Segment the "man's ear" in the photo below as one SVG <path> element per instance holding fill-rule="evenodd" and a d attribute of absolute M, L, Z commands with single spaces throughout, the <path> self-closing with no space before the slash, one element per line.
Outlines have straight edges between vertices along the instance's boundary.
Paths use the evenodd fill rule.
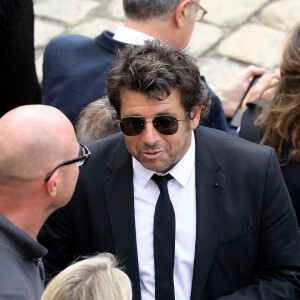
<path fill-rule="evenodd" d="M 177 27 L 183 27 L 185 23 L 186 18 L 189 18 L 190 16 L 190 8 L 191 0 L 183 0 L 183 1 L 179 3 L 175 9 L 174 14 L 174 20 Z"/>
<path fill-rule="evenodd" d="M 48 193 L 50 197 L 54 198 L 55 197 L 57 193 L 57 189 L 59 180 L 58 176 L 59 172 L 59 169 L 57 169 L 51 176 L 49 180 L 46 183 L 46 188 Z"/>
<path fill-rule="evenodd" d="M 189 113 L 190 123 L 190 129 L 193 130 L 197 128 L 199 124 L 201 117 L 202 105 L 198 105 L 193 108 L 193 110 Z"/>

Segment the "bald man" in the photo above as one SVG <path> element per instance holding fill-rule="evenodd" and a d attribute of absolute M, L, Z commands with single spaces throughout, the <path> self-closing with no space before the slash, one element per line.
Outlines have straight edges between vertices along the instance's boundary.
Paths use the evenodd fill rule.
<path fill-rule="evenodd" d="M 41 259 L 48 251 L 36 241 L 37 234 L 44 222 L 53 211 L 65 205 L 72 196 L 79 174 L 78 167 L 85 164 L 90 154 L 88 148 L 78 145 L 73 127 L 63 113 L 53 107 L 40 105 L 29 105 L 19 107 L 5 114 L 0 120 L 0 247 L 0 299 L 40 299 L 43 290 L 44 272 Z"/>

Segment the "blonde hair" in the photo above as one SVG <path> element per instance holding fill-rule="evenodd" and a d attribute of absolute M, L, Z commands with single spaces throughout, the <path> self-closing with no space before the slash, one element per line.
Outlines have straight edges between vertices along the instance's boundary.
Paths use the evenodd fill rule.
<path fill-rule="evenodd" d="M 117 267 L 117 261 L 114 256 L 108 253 L 103 253 L 91 258 L 86 259 L 75 263 L 64 270 L 51 281 L 43 293 L 41 300 L 122 300 L 132 300 L 132 292 L 130 280 L 126 274 Z"/>

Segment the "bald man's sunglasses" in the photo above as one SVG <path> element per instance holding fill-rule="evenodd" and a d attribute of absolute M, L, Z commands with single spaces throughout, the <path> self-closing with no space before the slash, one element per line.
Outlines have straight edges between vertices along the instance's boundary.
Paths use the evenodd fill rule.
<path fill-rule="evenodd" d="M 83 167 L 87 162 L 91 154 L 90 150 L 84 145 L 80 144 L 82 154 L 76 158 L 71 160 L 67 161 L 61 163 L 50 172 L 45 178 L 45 182 L 47 182 L 55 171 L 59 168 L 63 166 L 68 165 L 75 163 L 77 163 L 78 167 Z"/>
<path fill-rule="evenodd" d="M 154 116 L 134 116 L 126 117 L 120 120 L 120 126 L 123 133 L 127 136 L 135 136 L 141 134 L 144 129 L 146 123 L 152 122 L 155 129 L 160 133 L 164 135 L 171 135 L 175 134 L 178 130 L 178 121 L 184 121 L 186 116 L 188 112 L 187 112 L 182 119 L 178 119 L 172 116 L 167 115 L 163 116 L 155 116 L 152 121 L 145 121 L 144 117 L 152 117 Z"/>

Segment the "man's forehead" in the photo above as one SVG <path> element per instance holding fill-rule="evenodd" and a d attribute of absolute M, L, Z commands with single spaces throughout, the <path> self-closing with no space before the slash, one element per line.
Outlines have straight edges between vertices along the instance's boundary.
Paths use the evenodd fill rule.
<path fill-rule="evenodd" d="M 157 98 L 153 96 L 155 95 L 154 94 L 152 90 L 149 90 L 149 92 L 133 90 L 123 87 L 120 91 L 120 96 L 121 100 L 131 96 L 139 97 L 139 96 L 143 98 L 147 98 L 150 100 L 157 100 L 162 101 L 166 100 L 172 95 L 180 96 L 180 92 L 178 88 L 175 88 L 171 89 L 169 94 L 165 91 L 164 90 L 156 92 L 157 91 L 155 91 L 158 96 Z"/>
<path fill-rule="evenodd" d="M 177 111 L 183 110 L 180 100 L 178 91 L 174 90 L 173 89 L 172 93 L 163 100 L 159 100 L 154 98 L 149 98 L 147 94 L 140 93 L 135 91 L 130 91 L 128 90 L 123 92 L 123 98 L 121 95 L 121 111 L 122 117 L 133 115 L 142 116 L 153 115 L 163 115 L 176 114 Z"/>

